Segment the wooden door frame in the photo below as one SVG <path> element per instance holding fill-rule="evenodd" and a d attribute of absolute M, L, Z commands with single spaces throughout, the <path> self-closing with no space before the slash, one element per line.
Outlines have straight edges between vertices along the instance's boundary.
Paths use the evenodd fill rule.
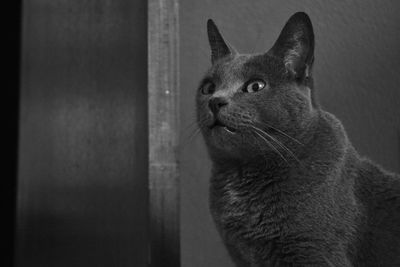
<path fill-rule="evenodd" d="M 179 19 L 178 0 L 148 0 L 148 97 L 149 135 L 149 193 L 150 223 L 150 239 L 149 256 L 150 266 L 180 266 L 179 194 L 179 174 L 178 159 L 179 125 Z"/>

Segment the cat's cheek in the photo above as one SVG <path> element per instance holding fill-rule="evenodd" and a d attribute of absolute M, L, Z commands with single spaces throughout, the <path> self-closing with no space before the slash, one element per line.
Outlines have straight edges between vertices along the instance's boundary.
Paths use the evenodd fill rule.
<path fill-rule="evenodd" d="M 287 110 L 283 106 L 279 105 L 275 105 L 271 106 L 267 107 L 269 108 L 265 108 L 258 113 L 258 117 L 257 120 L 263 123 L 278 127 L 284 127 L 285 121 L 286 123 L 289 119 L 289 115 Z"/>

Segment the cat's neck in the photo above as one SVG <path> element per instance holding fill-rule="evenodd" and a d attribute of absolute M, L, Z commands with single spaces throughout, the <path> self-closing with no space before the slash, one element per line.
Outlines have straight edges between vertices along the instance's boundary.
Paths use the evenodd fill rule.
<path fill-rule="evenodd" d="M 305 137 L 302 140 L 302 145 L 294 143 L 290 147 L 290 152 L 281 150 L 279 154 L 273 151 L 264 155 L 249 157 L 249 155 L 244 155 L 243 159 L 229 159 L 213 161 L 213 176 L 215 179 L 233 177 L 240 177 L 246 179 L 262 179 L 266 181 L 270 179 L 292 180 L 296 183 L 313 184 L 317 178 L 323 181 L 324 177 L 320 177 L 321 169 L 325 170 L 321 173 L 325 176 L 328 176 L 328 170 L 337 171 L 346 159 L 348 153 L 352 154 L 356 153 L 349 142 L 345 132 L 340 122 L 332 115 L 324 111 L 320 111 L 314 122 L 310 126 L 304 133 Z"/>

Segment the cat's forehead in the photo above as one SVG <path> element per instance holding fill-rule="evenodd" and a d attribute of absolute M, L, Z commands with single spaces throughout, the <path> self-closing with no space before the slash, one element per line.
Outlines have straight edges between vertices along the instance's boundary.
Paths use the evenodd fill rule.
<path fill-rule="evenodd" d="M 246 65 L 253 56 L 254 55 L 236 55 L 235 57 L 231 57 L 220 61 L 212 66 L 208 71 L 207 75 L 218 81 L 223 81 L 228 80 L 237 79 L 242 77 L 245 71 Z"/>
<path fill-rule="evenodd" d="M 219 62 L 211 67 L 208 72 L 206 76 L 210 77 L 217 82 L 222 83 L 229 81 L 231 82 L 238 81 L 242 81 L 253 77 L 254 76 L 265 76 L 272 80 L 282 80 L 285 70 L 284 65 L 275 58 L 264 54 L 240 54 L 232 58 L 228 58 Z"/>

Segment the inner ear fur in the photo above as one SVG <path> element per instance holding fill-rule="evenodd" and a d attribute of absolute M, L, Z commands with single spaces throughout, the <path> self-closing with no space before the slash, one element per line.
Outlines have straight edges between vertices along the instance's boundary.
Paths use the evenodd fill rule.
<path fill-rule="evenodd" d="M 286 68 L 289 72 L 297 81 L 302 82 L 311 79 L 312 73 L 312 67 L 314 59 L 314 34 L 311 21 L 308 15 L 303 12 L 298 12 L 291 16 L 285 25 L 275 43 L 268 53 L 269 54 L 279 58 L 282 60 Z"/>

